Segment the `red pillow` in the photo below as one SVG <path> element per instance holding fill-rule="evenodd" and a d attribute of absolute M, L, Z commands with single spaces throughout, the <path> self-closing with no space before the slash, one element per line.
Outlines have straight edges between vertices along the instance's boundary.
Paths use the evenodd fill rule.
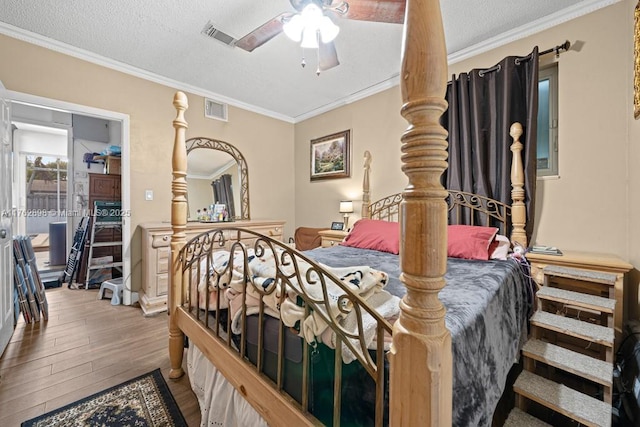
<path fill-rule="evenodd" d="M 395 254 L 399 254 L 399 239 L 400 231 L 398 222 L 394 222 L 368 219 L 363 218 L 359 220 L 354 224 L 352 229 L 341 244 L 345 246 L 389 252 Z"/>
<path fill-rule="evenodd" d="M 458 258 L 482 260 L 489 260 L 490 252 L 489 248 L 495 237 L 499 228 L 493 227 L 462 225 L 448 225 L 448 256 Z"/>

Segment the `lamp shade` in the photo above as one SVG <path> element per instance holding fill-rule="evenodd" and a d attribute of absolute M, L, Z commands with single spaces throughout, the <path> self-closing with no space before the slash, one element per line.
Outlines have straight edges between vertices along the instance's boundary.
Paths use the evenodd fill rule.
<path fill-rule="evenodd" d="M 340 201 L 339 210 L 340 213 L 350 213 L 354 212 L 353 207 L 353 202 L 351 201 Z"/>

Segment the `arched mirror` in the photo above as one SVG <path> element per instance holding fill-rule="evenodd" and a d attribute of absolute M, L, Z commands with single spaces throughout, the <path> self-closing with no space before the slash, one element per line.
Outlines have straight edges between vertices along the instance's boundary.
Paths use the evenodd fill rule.
<path fill-rule="evenodd" d="M 225 205 L 230 219 L 250 220 L 248 181 L 248 168 L 244 157 L 240 151 L 230 144 L 223 141 L 197 137 L 186 140 L 187 162 L 187 177 L 189 220 L 198 221 L 198 211 L 217 203 Z"/>

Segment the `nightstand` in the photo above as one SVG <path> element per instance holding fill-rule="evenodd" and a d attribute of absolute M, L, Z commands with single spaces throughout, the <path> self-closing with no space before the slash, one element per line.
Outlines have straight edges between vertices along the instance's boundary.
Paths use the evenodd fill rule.
<path fill-rule="evenodd" d="M 542 287 L 545 279 L 544 267 L 553 266 L 580 269 L 602 274 L 604 276 L 611 276 L 610 285 L 601 285 L 598 280 L 576 280 L 564 279 L 564 282 L 574 290 L 614 299 L 616 300 L 614 315 L 615 341 L 617 347 L 621 340 L 624 323 L 627 319 L 628 310 L 625 306 L 624 294 L 625 276 L 634 266 L 613 255 L 607 254 L 572 251 L 564 251 L 562 256 L 537 254 L 529 252 L 525 255 L 531 264 L 531 273 L 534 280 Z"/>
<path fill-rule="evenodd" d="M 347 236 L 348 232 L 339 230 L 325 230 L 317 232 L 321 237 L 321 247 L 330 247 L 338 244 Z"/>

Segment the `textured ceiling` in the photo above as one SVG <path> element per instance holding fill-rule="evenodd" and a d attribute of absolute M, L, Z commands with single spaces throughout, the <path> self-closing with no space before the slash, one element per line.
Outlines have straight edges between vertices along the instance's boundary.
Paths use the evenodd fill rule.
<path fill-rule="evenodd" d="M 341 65 L 316 76 L 314 55 L 306 58 L 308 66 L 301 68 L 301 48 L 281 34 L 250 53 L 206 37 L 200 33 L 209 20 L 217 28 L 237 39 L 282 12 L 293 10 L 288 0 L 155 0 L 151 2 L 143 0 L 0 0 L 0 32 L 10 35 L 20 34 L 56 40 L 57 49 L 83 57 L 85 51 L 134 70 L 152 74 L 177 86 L 227 102 L 287 120 L 296 121 L 341 104 L 377 88 L 394 84 L 400 67 L 401 25 L 334 19 L 341 29 L 335 43 Z M 495 46 L 549 26 L 612 3 L 617 0 L 550 0 L 542 1 L 520 0 L 441 0 L 447 47 L 450 57 L 463 54 L 488 43 Z"/>

